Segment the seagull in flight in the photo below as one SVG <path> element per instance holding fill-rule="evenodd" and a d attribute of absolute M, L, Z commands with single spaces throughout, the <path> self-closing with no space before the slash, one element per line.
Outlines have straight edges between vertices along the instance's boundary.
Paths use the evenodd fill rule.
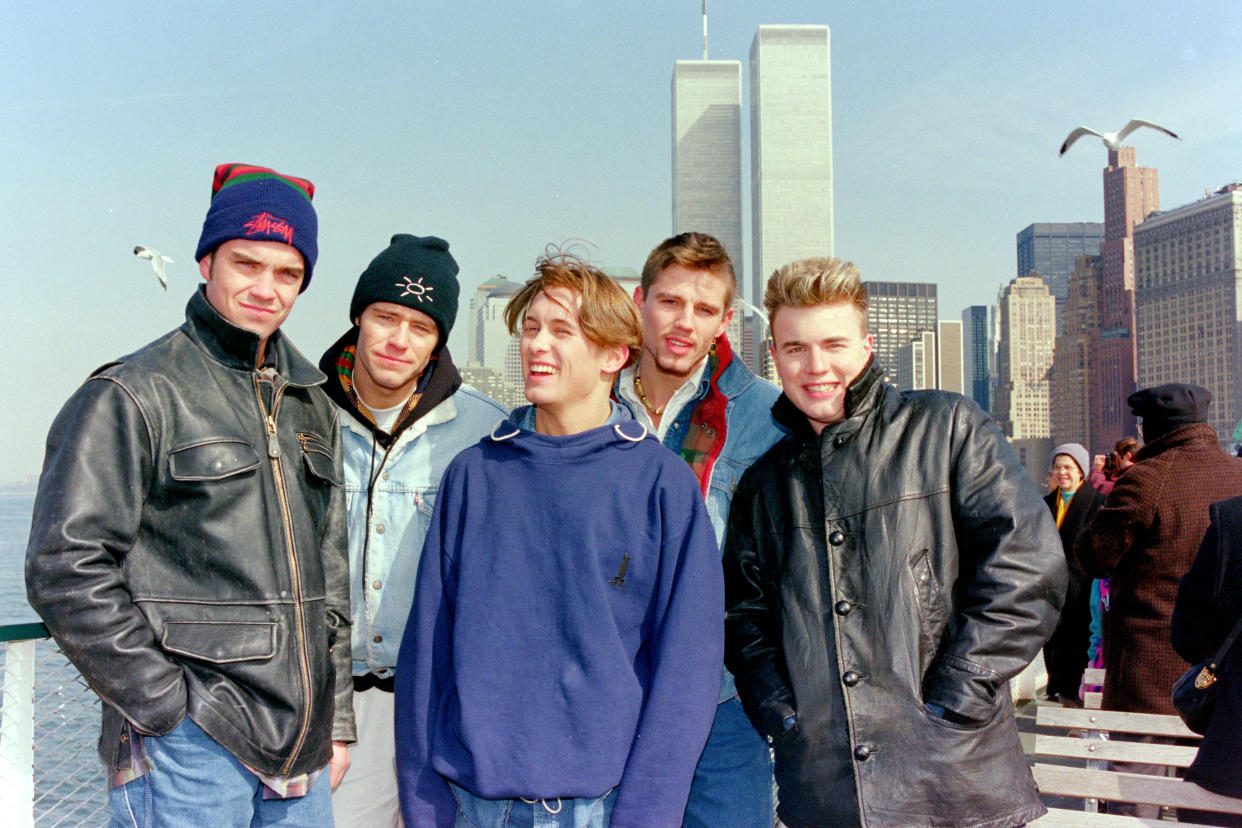
<path fill-rule="evenodd" d="M 170 257 L 165 256 L 153 249 L 139 245 L 134 247 L 133 252 L 135 256 L 151 261 L 155 274 L 163 288 L 167 290 L 167 278 L 164 265 L 173 261 Z"/>
<path fill-rule="evenodd" d="M 1102 133 L 1084 126 L 1077 127 L 1069 134 L 1061 146 L 1059 154 L 1064 155 L 1071 145 L 1081 137 L 1085 135 L 1092 135 L 1100 138 L 1109 150 L 1119 150 L 1124 139 L 1140 127 L 1147 127 L 1157 130 L 1175 139 L 1180 140 L 1180 136 L 1168 129 L 1155 123 L 1139 119 L 1131 119 L 1121 130 L 1115 133 Z"/>

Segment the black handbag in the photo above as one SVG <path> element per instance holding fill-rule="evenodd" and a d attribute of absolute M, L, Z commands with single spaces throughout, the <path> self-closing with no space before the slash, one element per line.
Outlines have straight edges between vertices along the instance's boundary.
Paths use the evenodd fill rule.
<path fill-rule="evenodd" d="M 1241 616 L 1218 650 L 1212 658 L 1195 664 L 1176 681 L 1172 690 L 1172 702 L 1179 716 L 1192 731 L 1201 734 L 1206 733 L 1215 701 L 1221 663 L 1242 630 Z"/>

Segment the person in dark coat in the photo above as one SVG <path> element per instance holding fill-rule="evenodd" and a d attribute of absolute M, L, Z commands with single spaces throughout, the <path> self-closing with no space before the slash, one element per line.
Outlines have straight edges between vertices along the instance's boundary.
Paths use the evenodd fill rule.
<path fill-rule="evenodd" d="M 1052 459 L 1052 472 L 1056 479 L 1057 489 L 1044 498 L 1057 524 L 1069 568 L 1069 581 L 1065 603 L 1056 628 L 1044 649 L 1044 659 L 1048 674 L 1047 690 L 1049 697 L 1073 706 L 1081 706 L 1080 691 L 1091 635 L 1091 577 L 1084 572 L 1072 555 L 1075 539 L 1100 508 L 1105 499 L 1084 477 L 1090 467 L 1088 451 L 1079 443 L 1067 443 L 1055 448 Z"/>
<path fill-rule="evenodd" d="M 1075 552 L 1084 571 L 1095 577 L 1111 576 L 1109 609 L 1103 631 L 1105 675 L 1102 705 L 1104 709 L 1173 715 L 1170 688 L 1187 667 L 1171 646 L 1171 621 L 1179 579 L 1188 571 L 1208 527 L 1210 504 L 1242 494 L 1242 461 L 1222 451 L 1215 431 L 1206 422 L 1211 393 L 1197 385 L 1169 384 L 1138 391 L 1127 399 L 1134 414 L 1142 419 L 1140 431 L 1147 442 L 1135 456 L 1136 463 L 1118 481 L 1103 506 L 1076 541 Z M 1109 802 L 1109 812 L 1157 818 L 1158 808 Z M 1125 772 L 1154 773 L 1158 767 L 1125 763 Z"/>
<path fill-rule="evenodd" d="M 969 398 L 943 391 L 900 392 L 884 381 L 884 368 L 874 361 L 866 319 L 867 293 L 854 264 L 818 257 L 784 265 L 768 281 L 765 297 L 783 391 L 772 414 L 790 432 L 743 474 L 731 504 L 723 558 L 726 588 L 726 661 L 735 678 L 745 712 L 774 748 L 779 821 L 790 828 L 1006 828 L 1027 824 L 1045 813 L 1021 747 L 1008 682 L 1038 653 L 1053 629 L 1064 597 L 1066 565 L 1053 521 L 997 425 Z"/>
<path fill-rule="evenodd" d="M 1172 620 L 1172 646 L 1191 665 L 1212 657 L 1242 615 L 1242 496 L 1211 505 L 1209 528 L 1190 571 L 1181 580 Z M 1186 778 L 1213 792 L 1233 797 L 1242 797 L 1242 766 L 1238 747 L 1242 740 L 1242 643 L 1238 641 L 1225 658 L 1218 674 L 1217 698 L 1207 730 L 1196 757 L 1186 773 Z M 1188 821 L 1218 825 L 1242 825 L 1242 816 L 1196 812 L 1192 815 L 1181 809 L 1178 817 Z"/>

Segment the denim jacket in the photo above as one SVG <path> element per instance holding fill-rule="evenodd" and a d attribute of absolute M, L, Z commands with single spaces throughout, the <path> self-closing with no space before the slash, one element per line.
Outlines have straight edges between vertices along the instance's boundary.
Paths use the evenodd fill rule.
<path fill-rule="evenodd" d="M 382 678 L 394 674 L 402 633 L 410 611 L 420 557 L 443 471 L 456 454 L 485 436 L 508 413 L 503 407 L 468 385 L 462 385 L 455 393 L 400 432 L 385 459 L 385 448 L 376 444 L 370 426 L 344 407 L 341 416 L 350 561 L 353 664 L 354 675 L 373 673 Z M 368 522 L 367 483 L 370 475 L 376 477 Z"/>
<path fill-rule="evenodd" d="M 726 398 L 726 442 L 712 469 L 706 499 L 707 510 L 719 545 L 723 546 L 730 503 L 742 473 L 788 432 L 772 418 L 771 408 L 780 395 L 780 390 L 770 383 L 758 377 L 736 355 L 720 376 L 717 387 Z M 710 383 L 709 373 L 704 371 L 699 389 L 690 402 L 683 406 L 666 432 L 663 444 L 676 453 L 680 451 L 696 405 L 707 395 Z M 733 678 L 726 669 L 723 679 L 720 700 L 724 701 L 736 694 Z M 622 402 L 633 408 L 629 401 L 618 395 Z"/>

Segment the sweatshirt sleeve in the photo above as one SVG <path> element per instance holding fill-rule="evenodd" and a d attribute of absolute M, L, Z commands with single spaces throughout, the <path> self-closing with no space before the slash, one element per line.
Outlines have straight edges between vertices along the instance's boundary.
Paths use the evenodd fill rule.
<path fill-rule="evenodd" d="M 453 826 L 457 805 L 446 780 L 431 765 L 431 744 L 438 716 L 438 704 L 452 678 L 453 607 L 456 585 L 455 568 L 445 529 L 465 517 L 451 512 L 464 503 L 452 464 L 446 472 L 420 560 L 411 611 L 399 651 L 395 680 L 395 712 L 396 758 L 399 794 L 404 824 L 411 826 Z"/>
<path fill-rule="evenodd" d="M 658 610 L 643 652 L 649 674 L 644 703 L 611 818 L 612 828 L 658 828 L 681 825 L 694 771 L 714 720 L 723 658 L 723 576 L 714 531 L 692 474 L 678 462 L 682 475 L 665 475 L 661 498 L 661 545 L 660 579 L 654 601 Z"/>

